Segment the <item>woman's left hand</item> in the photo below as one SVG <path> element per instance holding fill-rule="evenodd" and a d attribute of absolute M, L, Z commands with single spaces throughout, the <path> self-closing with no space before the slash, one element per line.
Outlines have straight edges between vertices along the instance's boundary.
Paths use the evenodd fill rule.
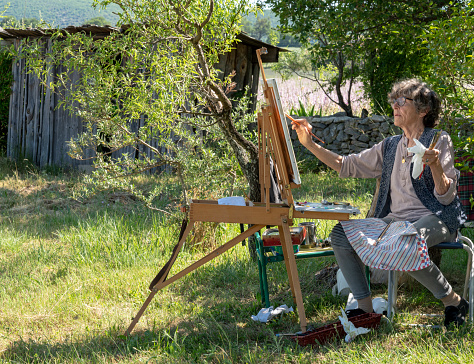
<path fill-rule="evenodd" d="M 427 149 L 429 150 L 426 150 L 423 156 L 423 163 L 431 167 L 437 164 L 440 164 L 439 158 L 438 158 L 440 151 L 436 149 L 431 149 L 433 150 Z"/>
<path fill-rule="evenodd" d="M 445 174 L 439 158 L 440 151 L 436 149 L 429 150 L 429 149 L 424 152 L 423 158 L 423 163 L 430 167 L 433 178 L 435 185 L 436 192 L 440 195 L 444 195 L 448 190 L 450 186 L 450 181 Z"/>

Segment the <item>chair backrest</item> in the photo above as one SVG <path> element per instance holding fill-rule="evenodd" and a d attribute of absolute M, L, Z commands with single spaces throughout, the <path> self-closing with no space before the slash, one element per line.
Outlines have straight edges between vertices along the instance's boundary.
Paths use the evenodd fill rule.
<path fill-rule="evenodd" d="M 469 166 L 470 171 L 466 171 L 462 170 L 460 176 L 458 188 L 458 195 L 460 199 L 465 213 L 466 213 L 468 222 L 474 222 L 474 208 L 471 204 L 471 200 L 474 199 L 474 157 L 472 159 L 465 161 L 465 167 Z"/>
<path fill-rule="evenodd" d="M 371 205 L 368 212 L 367 213 L 366 218 L 369 218 L 374 217 L 375 210 L 376 204 L 378 197 L 380 186 L 381 179 L 380 177 L 376 179 L 376 187 L 374 193 L 374 194 Z"/>

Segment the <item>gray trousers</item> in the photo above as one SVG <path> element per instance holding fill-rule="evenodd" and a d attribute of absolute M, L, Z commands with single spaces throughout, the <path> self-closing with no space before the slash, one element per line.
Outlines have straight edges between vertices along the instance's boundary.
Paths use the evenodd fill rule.
<path fill-rule="evenodd" d="M 365 266 L 349 242 L 340 223 L 338 223 L 331 232 L 331 243 L 339 266 L 353 294 L 355 299 L 362 299 L 371 295 L 365 272 Z M 434 215 L 429 215 L 420 219 L 413 223 L 421 237 L 426 241 L 428 248 L 443 242 L 450 241 L 454 241 L 456 237 L 456 233 L 451 234 L 446 226 L 439 218 Z M 428 267 L 419 271 L 405 272 L 418 281 L 430 291 L 437 299 L 441 299 L 451 293 L 452 288 L 437 266 L 433 263 Z M 384 218 L 384 221 L 388 223 L 389 219 Z"/>

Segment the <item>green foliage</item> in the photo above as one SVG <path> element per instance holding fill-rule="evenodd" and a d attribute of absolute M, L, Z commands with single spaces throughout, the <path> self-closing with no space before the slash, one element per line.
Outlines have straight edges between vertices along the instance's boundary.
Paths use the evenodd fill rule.
<path fill-rule="evenodd" d="M 474 130 L 472 122 L 474 115 L 474 43 L 472 37 L 474 29 L 474 18 L 472 14 L 474 9 L 474 2 L 470 1 L 463 7 L 456 7 L 448 18 L 435 21 L 426 27 L 422 39 L 433 61 L 430 81 L 436 88 L 445 102 L 445 117 L 442 127 L 450 131 L 456 148 L 460 155 L 466 156 L 474 156 L 474 141 L 472 137 Z"/>
<path fill-rule="evenodd" d="M 102 16 L 98 16 L 85 21 L 84 24 L 90 24 L 100 26 L 111 25 L 110 21 L 109 21 Z"/>
<path fill-rule="evenodd" d="M 4 152 L 6 150 L 8 129 L 9 109 L 11 89 L 13 78 L 11 70 L 12 70 L 12 57 L 9 51 L 5 49 L 0 49 L 0 74 L 2 75 L 0 79 L 0 152 Z"/>
<path fill-rule="evenodd" d="M 290 114 L 293 115 L 308 117 L 312 116 L 316 116 L 315 113 L 315 105 L 312 105 L 311 108 L 305 109 L 305 105 L 303 104 L 301 100 L 298 100 L 300 106 L 296 109 L 292 107 L 290 110 Z M 317 116 L 321 116 L 322 110 L 321 108 L 318 113 Z"/>
<path fill-rule="evenodd" d="M 250 14 L 242 19 L 242 30 L 252 37 L 268 43 L 282 47 L 297 47 L 301 44 L 291 35 L 282 33 L 277 29 L 278 25 L 278 20 L 270 9 L 264 9 L 254 14 Z"/>
<path fill-rule="evenodd" d="M 23 29 L 29 27 L 29 28 L 33 28 L 38 27 L 41 23 L 41 21 L 35 18 L 22 18 L 18 20 L 13 16 L 5 16 L 2 18 L 0 18 L 0 26 L 4 28 L 19 28 Z"/>
<path fill-rule="evenodd" d="M 381 43 L 377 49 L 367 52 L 364 66 L 360 75 L 364 85 L 365 94 L 370 98 L 373 112 L 384 115 L 389 115 L 393 112 L 391 106 L 387 101 L 387 96 L 390 91 L 392 86 L 395 81 L 415 76 L 426 79 L 430 73 L 431 65 L 431 61 L 426 51 L 418 48 L 418 46 L 412 42 L 407 42 L 406 37 L 400 38 L 394 36 L 389 42 Z M 411 37 L 417 37 L 416 33 Z"/>

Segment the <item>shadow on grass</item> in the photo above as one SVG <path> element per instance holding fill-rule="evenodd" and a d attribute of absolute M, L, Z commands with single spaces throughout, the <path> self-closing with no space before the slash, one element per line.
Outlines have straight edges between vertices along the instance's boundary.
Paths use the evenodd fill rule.
<path fill-rule="evenodd" d="M 156 331 L 145 331 L 136 333 L 129 337 L 125 337 L 122 332 L 115 328 L 111 328 L 108 332 L 92 337 L 89 335 L 83 338 L 65 340 L 64 342 L 51 342 L 47 340 L 19 340 L 14 342 L 1 354 L 0 358 L 9 362 L 31 363 L 54 362 L 83 362 L 87 363 L 104 362 L 119 362 L 123 359 L 136 355 L 140 353 L 151 351 L 155 348 L 160 347 L 165 353 L 167 348 L 173 347 L 173 338 L 169 335 L 165 335 Z"/>

